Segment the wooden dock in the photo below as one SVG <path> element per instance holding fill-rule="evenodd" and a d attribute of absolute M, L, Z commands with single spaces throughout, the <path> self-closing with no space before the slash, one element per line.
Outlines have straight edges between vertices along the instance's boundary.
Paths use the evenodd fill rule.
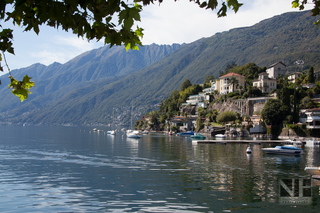
<path fill-rule="evenodd" d="M 225 139 L 227 140 L 198 140 L 193 142 L 202 143 L 214 143 L 219 144 L 236 143 L 246 143 L 255 144 L 259 144 L 266 143 L 264 144 L 271 143 L 288 144 L 292 144 L 294 143 L 282 140 L 231 140 Z"/>

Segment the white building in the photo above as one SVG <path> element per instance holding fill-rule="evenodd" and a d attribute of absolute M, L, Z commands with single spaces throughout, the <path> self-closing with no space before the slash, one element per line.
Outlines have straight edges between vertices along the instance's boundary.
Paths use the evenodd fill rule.
<path fill-rule="evenodd" d="M 291 83 L 295 83 L 296 79 L 300 77 L 301 76 L 301 72 L 293 72 L 295 73 L 291 73 L 288 77 L 288 81 Z"/>
<path fill-rule="evenodd" d="M 210 96 L 205 93 L 200 93 L 196 95 L 192 95 L 187 98 L 189 99 L 185 101 L 187 102 L 181 105 L 194 105 L 198 107 L 206 108 L 208 103 L 209 103 L 210 97 Z"/>
<path fill-rule="evenodd" d="M 276 62 L 278 63 L 273 64 L 268 67 L 266 71 L 268 74 L 269 78 L 277 78 L 280 74 L 285 75 L 286 71 L 286 65 L 281 62 Z"/>
<path fill-rule="evenodd" d="M 305 113 L 307 117 L 306 122 L 307 126 L 306 127 L 310 129 L 320 129 L 320 108 L 314 108 L 312 109 L 307 109 L 305 112 Z"/>
<path fill-rule="evenodd" d="M 227 94 L 231 92 L 238 91 L 240 90 L 240 86 L 244 87 L 245 85 L 245 76 L 243 76 L 239 74 L 231 72 L 232 73 L 229 73 L 220 77 L 219 79 L 220 79 L 219 83 L 217 82 L 218 87 L 218 92 L 221 94 Z M 231 79 L 232 77 L 236 78 L 238 80 L 238 84 L 236 85 L 231 85 L 229 81 L 230 77 Z"/>
<path fill-rule="evenodd" d="M 277 80 L 274 78 L 268 78 L 268 74 L 265 72 L 263 72 L 259 74 L 259 78 L 254 80 L 252 85 L 258 88 L 263 92 L 261 93 L 268 93 L 274 89 L 278 88 L 277 87 Z"/>
<path fill-rule="evenodd" d="M 216 82 L 214 81 L 210 81 L 211 83 L 211 87 L 203 89 L 203 92 L 206 93 L 213 93 L 215 89 L 216 91 L 217 89 Z"/>

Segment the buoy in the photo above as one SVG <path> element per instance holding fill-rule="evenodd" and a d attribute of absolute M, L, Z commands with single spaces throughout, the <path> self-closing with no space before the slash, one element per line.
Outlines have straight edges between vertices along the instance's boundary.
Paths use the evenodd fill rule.
<path fill-rule="evenodd" d="M 247 153 L 252 153 L 252 151 L 250 147 L 251 146 L 248 146 L 246 152 Z"/>

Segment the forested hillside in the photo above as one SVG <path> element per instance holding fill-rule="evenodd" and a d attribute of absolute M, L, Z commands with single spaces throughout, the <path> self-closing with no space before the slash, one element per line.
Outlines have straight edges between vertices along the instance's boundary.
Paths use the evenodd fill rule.
<path fill-rule="evenodd" d="M 218 77 L 220 72 L 225 70 L 227 66 L 233 64 L 242 65 L 252 62 L 261 67 L 268 66 L 276 62 L 280 61 L 286 64 L 289 72 L 307 70 L 311 66 L 315 67 L 315 71 L 319 70 L 319 46 L 320 42 L 319 29 L 312 24 L 316 20 L 307 11 L 288 13 L 265 20 L 251 27 L 235 29 L 217 34 L 209 38 L 203 38 L 190 44 L 167 46 L 162 47 L 162 56 L 159 52 L 157 58 L 149 56 L 150 60 L 146 60 L 152 51 L 150 50 L 146 53 L 140 50 L 138 54 L 142 55 L 147 62 L 141 62 L 139 57 L 135 57 L 135 52 L 113 54 L 108 63 L 102 65 L 101 61 L 107 56 L 108 51 L 116 51 L 112 48 L 107 51 L 100 49 L 94 50 L 76 58 L 63 65 L 56 64 L 46 67 L 42 65 L 34 65 L 28 68 L 15 71 L 22 75 L 28 71 L 28 75 L 38 77 L 33 79 L 36 83 L 36 89 L 27 101 L 21 104 L 13 101 L 16 97 L 9 96 L 5 88 L 1 88 L 1 101 L 6 103 L 0 107 L 2 121 L 10 118 L 10 121 L 19 122 L 56 124 L 71 123 L 76 124 L 107 123 L 111 121 L 112 112 L 114 108 L 119 121 L 129 121 L 129 108 L 133 105 L 135 115 L 143 114 L 157 107 L 160 102 L 169 96 L 172 91 L 179 88 L 183 81 L 187 78 L 193 83 L 201 84 L 206 76 L 211 75 Z M 2 84 L 6 84 L 2 78 Z M 129 54 L 134 54 L 129 58 Z"/>

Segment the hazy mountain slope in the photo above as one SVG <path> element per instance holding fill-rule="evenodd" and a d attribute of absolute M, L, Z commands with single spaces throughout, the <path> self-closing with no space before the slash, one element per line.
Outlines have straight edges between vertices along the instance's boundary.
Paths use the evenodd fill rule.
<path fill-rule="evenodd" d="M 82 77 L 82 82 L 85 87 L 63 90 L 66 95 L 35 111 L 26 111 L 30 114 L 18 117 L 26 108 L 22 107 L 10 112 L 13 117 L 17 117 L 16 121 L 36 123 L 52 123 L 56 124 L 69 123 L 92 123 L 96 122 L 105 123 L 109 121 L 114 107 L 118 114 L 128 113 L 128 109 L 133 103 L 136 112 L 144 113 L 165 98 L 175 89 L 179 89 L 182 82 L 188 77 L 192 83 L 202 83 L 206 75 L 213 74 L 217 77 L 225 68 L 227 64 L 236 63 L 240 65 L 253 62 L 260 66 L 266 66 L 282 60 L 291 70 L 301 70 L 314 66 L 315 70 L 319 69 L 319 29 L 312 24 L 315 18 L 310 16 L 309 12 L 300 12 L 298 13 L 288 13 L 265 20 L 251 27 L 234 29 L 227 32 L 219 33 L 209 38 L 201 39 L 195 42 L 181 46 L 176 51 L 140 70 L 112 80 L 105 78 L 98 82 L 83 81 L 93 78 L 98 62 L 89 69 L 87 67 L 87 77 Z M 42 97 L 36 102 L 30 101 L 30 110 L 34 106 L 41 104 Z M 78 72 L 75 72 L 67 82 L 78 82 L 73 78 L 77 78 Z M 297 60 L 304 60 L 304 66 L 298 66 L 293 63 Z M 77 66 L 74 64 L 66 63 L 70 66 Z M 80 59 L 73 63 L 81 63 Z M 127 69 L 123 68 L 123 73 Z"/>
<path fill-rule="evenodd" d="M 138 51 L 129 50 L 128 53 L 124 47 L 116 46 L 110 49 L 108 45 L 101 48 L 86 52 L 78 56 L 64 64 L 54 63 L 48 66 L 37 64 L 21 69 L 12 71 L 12 75 L 17 79 L 22 79 L 24 75 L 32 76 L 32 80 L 35 81 L 36 87 L 31 90 L 32 93 L 26 102 L 20 103 L 17 97 L 14 97 L 8 89 L 9 79 L 7 76 L 1 76 L 2 86 L 0 89 L 0 99 L 2 103 L 0 107 L 0 112 L 4 113 L 13 110 L 20 113 L 27 112 L 37 106 L 42 107 L 62 98 L 71 91 L 85 86 L 89 84 L 93 84 L 102 79 L 106 79 L 109 83 L 120 78 L 120 77 L 136 71 L 158 60 L 182 46 L 178 44 L 168 45 L 159 45 L 153 44 L 140 47 Z M 13 118 L 16 114 L 9 113 Z"/>

